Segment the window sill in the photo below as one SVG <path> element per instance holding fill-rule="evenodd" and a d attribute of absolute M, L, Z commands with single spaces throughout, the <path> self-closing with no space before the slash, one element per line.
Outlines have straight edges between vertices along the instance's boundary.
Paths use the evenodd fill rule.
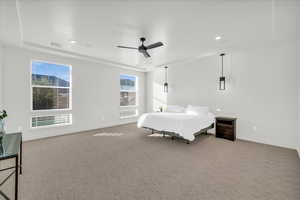
<path fill-rule="evenodd" d="M 32 113 L 36 113 L 51 112 L 65 112 L 72 111 L 72 108 L 69 108 L 65 109 L 52 109 L 38 110 L 31 110 Z"/>
<path fill-rule="evenodd" d="M 32 127 L 31 125 L 30 129 L 32 130 L 41 129 L 56 128 L 70 126 L 73 124 L 58 124 L 56 125 L 50 125 L 44 126 Z"/>
<path fill-rule="evenodd" d="M 120 106 L 121 109 L 134 108 L 138 108 L 140 106 L 136 105 L 130 105 L 128 106 Z"/>
<path fill-rule="evenodd" d="M 139 116 L 137 115 L 134 115 L 130 116 L 120 117 L 120 119 L 126 119 L 135 118 Z"/>

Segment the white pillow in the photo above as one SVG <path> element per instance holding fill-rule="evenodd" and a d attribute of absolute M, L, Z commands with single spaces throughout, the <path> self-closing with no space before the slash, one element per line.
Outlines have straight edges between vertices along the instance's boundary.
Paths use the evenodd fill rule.
<path fill-rule="evenodd" d="M 190 114 L 199 115 L 203 116 L 201 115 L 207 116 L 209 112 L 209 108 L 206 106 L 196 106 L 188 105 L 185 111 L 185 113 Z"/>
<path fill-rule="evenodd" d="M 181 106 L 175 105 L 168 105 L 165 112 L 178 113 L 183 113 L 185 110 L 185 108 Z"/>

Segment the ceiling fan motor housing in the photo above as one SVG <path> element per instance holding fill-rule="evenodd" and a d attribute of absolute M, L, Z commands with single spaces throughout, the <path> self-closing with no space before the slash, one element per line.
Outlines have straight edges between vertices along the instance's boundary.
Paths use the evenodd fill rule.
<path fill-rule="evenodd" d="M 146 39 L 147 38 L 142 37 L 141 36 L 140 41 L 143 43 Z"/>
<path fill-rule="evenodd" d="M 158 42 L 151 44 L 147 46 L 144 45 L 144 43 L 146 40 L 146 38 L 145 37 L 141 37 L 140 40 L 142 44 L 137 48 L 133 47 L 121 46 L 116 46 L 120 48 L 132 49 L 136 49 L 141 53 L 147 58 L 151 57 L 149 53 L 146 51 L 149 49 L 153 49 L 164 45 L 163 44 L 162 42 Z"/>
<path fill-rule="evenodd" d="M 140 52 L 144 52 L 148 49 L 144 46 L 144 41 L 147 39 L 143 37 L 141 37 L 140 40 L 142 43 L 142 45 L 138 47 L 138 51 Z"/>
<path fill-rule="evenodd" d="M 147 50 L 147 49 L 142 43 L 142 45 L 138 47 L 138 51 L 141 52 L 143 52 Z"/>

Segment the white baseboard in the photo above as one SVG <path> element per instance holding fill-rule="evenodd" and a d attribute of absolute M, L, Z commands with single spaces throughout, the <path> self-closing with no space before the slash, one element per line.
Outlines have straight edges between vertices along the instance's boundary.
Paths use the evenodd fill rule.
<path fill-rule="evenodd" d="M 138 120 L 130 120 L 126 121 L 117 123 L 106 124 L 106 125 L 91 129 L 87 129 L 72 131 L 67 131 L 62 133 L 46 135 L 41 134 L 31 133 L 23 134 L 23 141 L 30 141 L 42 139 L 54 137 L 66 135 L 75 134 L 82 132 L 89 131 L 98 130 L 98 129 L 114 127 L 114 126 L 118 126 L 126 124 L 134 123 Z"/>
<path fill-rule="evenodd" d="M 296 147 L 297 148 L 293 147 L 295 148 L 288 146 L 284 145 L 276 144 L 265 142 L 260 141 L 256 140 L 249 139 L 249 138 L 238 137 L 235 139 L 239 140 L 251 142 L 262 144 L 265 144 L 278 147 L 285 148 L 289 149 L 296 150 L 297 153 L 300 160 L 300 145 L 298 148 Z M 210 134 L 215 135 L 215 132 L 207 132 Z"/>

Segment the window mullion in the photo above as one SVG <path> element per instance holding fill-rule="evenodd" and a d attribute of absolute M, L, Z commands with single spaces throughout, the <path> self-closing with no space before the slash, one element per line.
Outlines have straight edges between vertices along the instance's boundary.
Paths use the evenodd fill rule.
<path fill-rule="evenodd" d="M 59 88 L 66 89 L 70 89 L 70 87 L 54 86 L 50 86 L 40 85 L 32 85 L 32 87 L 43 88 Z"/>

